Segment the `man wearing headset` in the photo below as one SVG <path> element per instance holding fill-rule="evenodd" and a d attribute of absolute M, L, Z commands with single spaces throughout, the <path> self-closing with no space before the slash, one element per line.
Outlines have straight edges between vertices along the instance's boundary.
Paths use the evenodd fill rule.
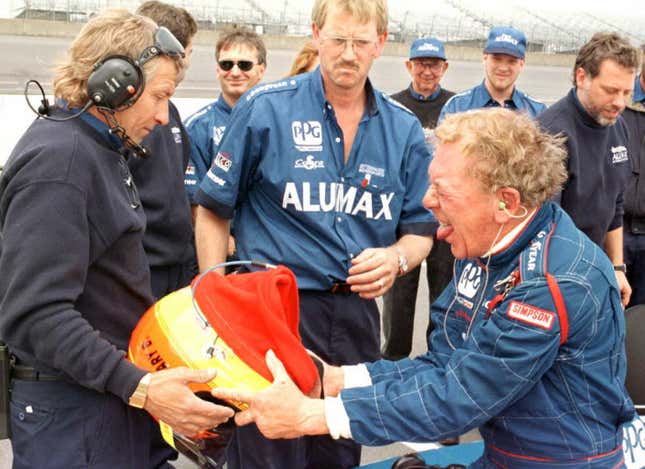
<path fill-rule="evenodd" d="M 71 45 L 65 62 L 55 71 L 54 90 L 56 105 L 45 119 L 36 120 L 17 144 L 0 179 L 0 335 L 17 359 L 11 384 L 11 437 L 15 468 L 47 467 L 142 468 L 169 467 L 162 456 L 152 449 L 151 436 L 157 424 L 151 414 L 171 425 L 180 433 L 191 435 L 229 419 L 233 411 L 198 399 L 187 386 L 188 381 L 206 382 L 215 375 L 209 370 L 170 369 L 148 374 L 124 358 L 130 333 L 152 300 L 148 266 L 142 242 L 146 219 L 124 155 L 146 153 L 139 143 L 155 126 L 168 124 L 168 101 L 184 71 L 183 48 L 167 29 L 159 28 L 152 20 L 121 10 L 109 10 L 88 21 Z"/>
<path fill-rule="evenodd" d="M 239 99 L 213 162 L 197 193 L 196 241 L 200 270 L 224 261 L 231 217 L 237 226 L 236 242 L 240 258 L 285 265 L 294 271 L 299 287 L 300 332 L 304 345 L 323 358 L 340 366 L 379 358 L 380 322 L 376 299 L 388 290 L 398 275 L 419 264 L 429 251 L 436 222 L 420 201 L 428 183 L 424 173 L 430 158 L 419 120 L 408 110 L 374 88 L 367 76 L 374 60 L 380 56 L 387 38 L 387 2 L 383 0 L 316 0 L 312 9 L 313 37 L 319 52 L 320 66 L 312 72 L 255 87 Z M 327 436 L 290 441 L 268 442 L 251 427 L 237 430 L 236 439 L 228 448 L 228 468 L 349 468 L 360 464 L 360 446 L 351 441 L 331 441 Z"/>
<path fill-rule="evenodd" d="M 625 328 L 619 290 L 611 263 L 601 249 L 580 231 L 562 209 L 550 200 L 566 180 L 565 151 L 560 140 L 541 132 L 529 116 L 503 109 L 473 111 L 448 116 L 436 130 L 436 151 L 428 172 L 432 182 L 423 204 L 434 212 L 441 225 L 436 237 L 447 240 L 456 259 L 456 277 L 431 308 L 435 329 L 430 338 L 429 352 L 415 358 L 339 367 L 324 367 L 324 400 L 307 398 L 297 390 L 271 351 L 266 358 L 274 376 L 274 385 L 257 394 L 215 389 L 214 395 L 249 402 L 251 409 L 235 416 L 238 424 L 255 421 L 265 436 L 285 438 L 305 434 L 329 434 L 373 445 L 402 441 L 435 441 L 479 427 L 485 446 L 484 454 L 469 467 L 479 469 L 624 468 L 621 425 L 634 417 L 634 407 L 624 388 L 626 365 L 624 346 Z"/>

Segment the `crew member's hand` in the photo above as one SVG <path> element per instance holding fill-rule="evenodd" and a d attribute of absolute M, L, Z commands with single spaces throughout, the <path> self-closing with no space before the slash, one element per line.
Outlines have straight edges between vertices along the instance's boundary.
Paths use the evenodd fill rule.
<path fill-rule="evenodd" d="M 626 307 L 630 300 L 632 292 L 632 289 L 627 279 L 625 272 L 619 271 L 615 271 L 616 278 L 619 288 L 621 295 L 621 301 L 624 307 Z"/>
<path fill-rule="evenodd" d="M 324 395 L 330 397 L 337 397 L 341 390 L 344 389 L 344 372 L 341 367 L 337 366 L 326 365 L 324 377 L 323 381 L 323 385 Z"/>
<path fill-rule="evenodd" d="M 178 367 L 152 373 L 144 408 L 151 414 L 169 425 L 177 432 L 188 437 L 194 436 L 200 431 L 212 428 L 226 421 L 234 415 L 234 411 L 229 407 L 217 405 L 198 398 L 187 384 L 191 382 L 200 383 L 205 383 L 213 379 L 216 374 L 216 370 L 194 370 L 184 367 Z"/>
<path fill-rule="evenodd" d="M 366 249 L 352 260 L 352 266 L 349 270 L 349 276 L 345 281 L 352 286 L 352 291 L 358 293 L 362 298 L 371 299 L 382 296 L 393 284 L 398 274 L 399 268 L 399 255 L 395 248 L 391 247 L 385 248 L 370 248 Z"/>
<path fill-rule="evenodd" d="M 231 399 L 247 403 L 250 408 L 235 415 L 235 420 L 238 425 L 244 425 L 255 422 L 262 434 L 269 438 L 294 438 L 306 435 L 324 434 L 328 432 L 325 418 L 324 401 L 320 399 L 312 399 L 305 396 L 293 382 L 287 373 L 283 365 L 271 350 L 266 353 L 266 363 L 274 378 L 273 383 L 266 389 L 258 392 L 242 390 L 215 388 L 211 393 L 216 397 L 227 400 Z"/>
<path fill-rule="evenodd" d="M 313 359 L 321 364 L 323 369 L 322 374 L 322 384 L 319 379 L 315 384 L 313 391 L 308 394 L 308 397 L 316 398 L 320 396 L 321 385 L 325 396 L 336 397 L 340 391 L 344 386 L 344 372 L 341 367 L 330 365 L 311 350 L 307 349 L 307 352 Z"/>

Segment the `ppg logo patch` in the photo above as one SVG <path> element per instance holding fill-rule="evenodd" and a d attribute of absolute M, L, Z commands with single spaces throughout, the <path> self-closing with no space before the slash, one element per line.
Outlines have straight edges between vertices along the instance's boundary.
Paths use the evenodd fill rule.
<path fill-rule="evenodd" d="M 291 125 L 292 135 L 294 143 L 297 149 L 304 152 L 321 151 L 323 138 L 322 135 L 322 127 L 319 121 L 293 121 Z"/>
<path fill-rule="evenodd" d="M 219 168 L 226 172 L 228 172 L 232 165 L 232 163 L 229 156 L 226 152 L 218 152 L 214 160 L 213 164 Z"/>
<path fill-rule="evenodd" d="M 458 282 L 457 289 L 459 294 L 471 299 L 475 296 L 481 284 L 482 274 L 482 268 L 474 263 L 469 263 L 464 269 Z"/>

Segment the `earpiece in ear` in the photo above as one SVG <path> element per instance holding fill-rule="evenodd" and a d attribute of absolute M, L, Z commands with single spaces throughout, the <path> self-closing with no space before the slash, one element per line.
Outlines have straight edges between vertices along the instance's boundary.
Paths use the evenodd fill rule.
<path fill-rule="evenodd" d="M 503 201 L 499 201 L 498 204 L 498 209 L 501 210 L 505 210 L 506 208 L 506 203 Z"/>

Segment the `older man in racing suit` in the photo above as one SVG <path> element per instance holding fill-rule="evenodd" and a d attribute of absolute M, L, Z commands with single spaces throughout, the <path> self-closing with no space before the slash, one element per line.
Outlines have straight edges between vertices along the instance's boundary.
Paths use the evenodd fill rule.
<path fill-rule="evenodd" d="M 430 168 L 431 186 L 423 201 L 441 224 L 436 237 L 448 241 L 456 260 L 454 280 L 432 307 L 431 351 L 416 358 L 340 367 L 325 366 L 324 401 L 301 395 L 272 353 L 266 359 L 274 374 L 274 385 L 259 394 L 215 390 L 215 395 L 250 402 L 249 410 L 235 416 L 239 425 L 253 420 L 267 437 L 278 437 L 324 433 L 354 439 L 369 446 L 401 441 L 433 441 L 458 435 L 478 426 L 485 443 L 484 454 L 469 467 L 478 469 L 623 468 L 622 424 L 634 418 L 634 407 L 624 388 L 625 366 L 623 309 L 612 265 L 602 250 L 577 229 L 567 214 L 548 200 L 566 179 L 562 141 L 540 132 L 529 117 L 499 108 L 449 116 L 437 130 L 437 150 Z"/>

